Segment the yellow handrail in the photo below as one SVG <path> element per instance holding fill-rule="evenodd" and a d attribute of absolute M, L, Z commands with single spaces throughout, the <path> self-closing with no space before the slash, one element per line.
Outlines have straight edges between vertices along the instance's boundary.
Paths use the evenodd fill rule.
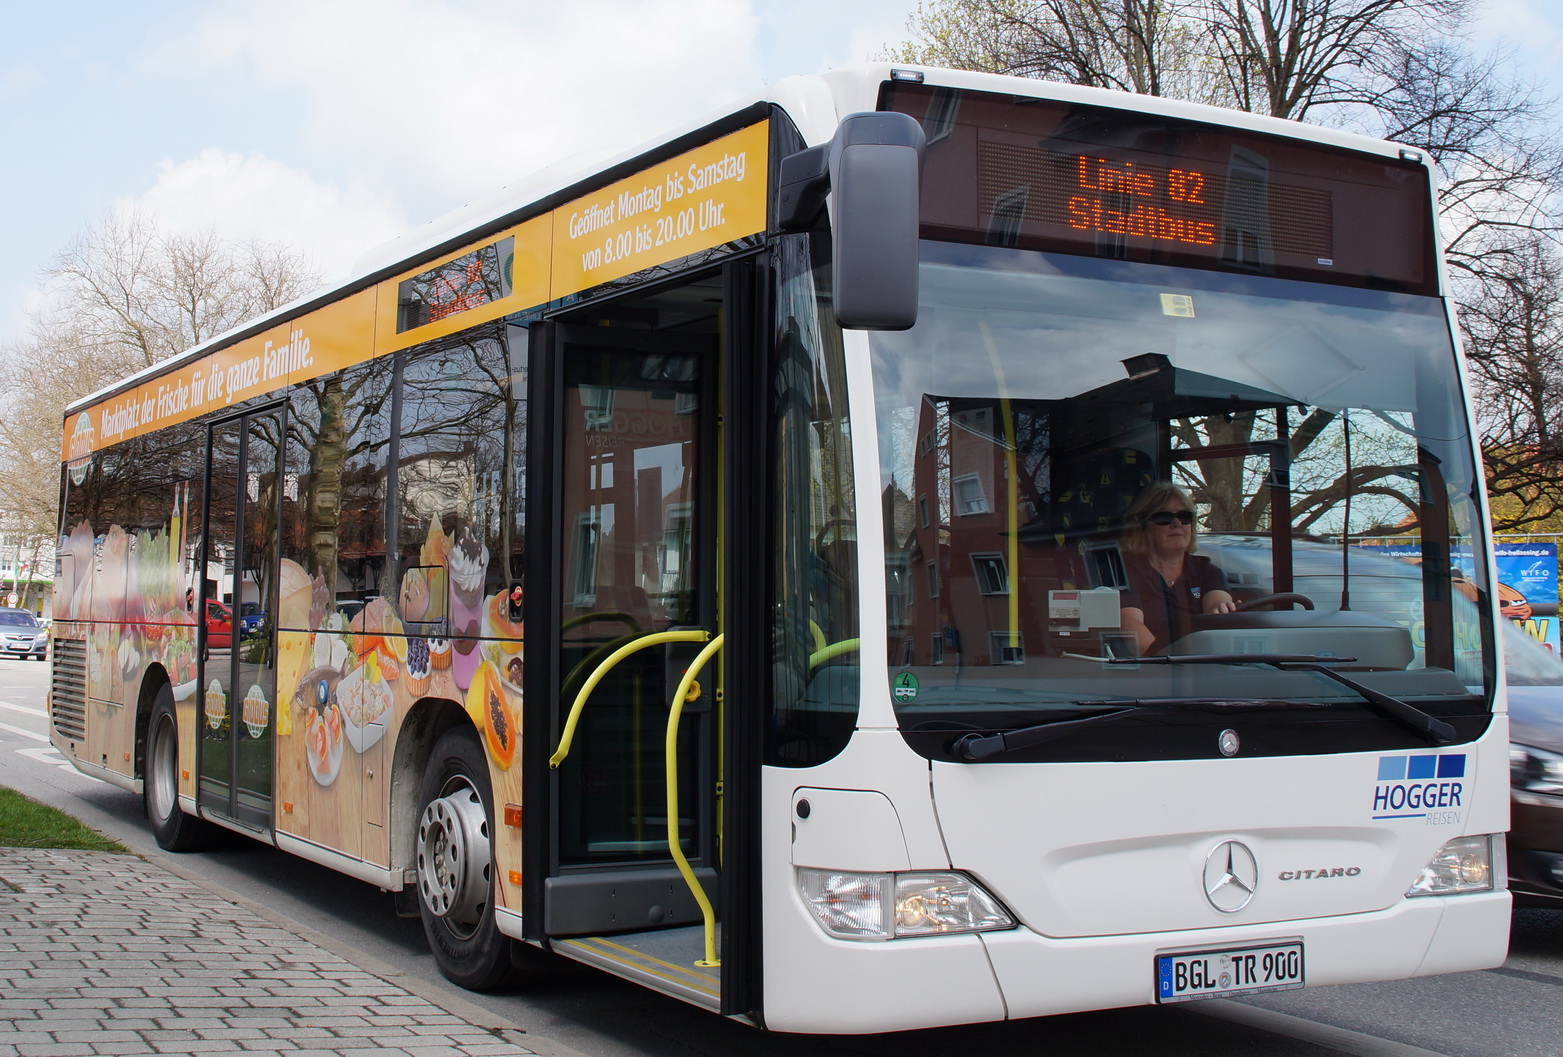
<path fill-rule="evenodd" d="M 564 728 L 559 746 L 549 760 L 550 769 L 557 769 L 568 754 L 579 719 L 587 699 L 598 684 L 617 663 L 631 654 L 652 646 L 669 642 L 706 642 L 710 637 L 710 632 L 702 630 L 684 630 L 652 633 L 625 645 L 616 650 L 603 661 L 587 680 L 574 701 Z"/>
<path fill-rule="evenodd" d="M 701 650 L 682 677 L 671 704 L 665 744 L 666 800 L 669 851 L 702 911 L 704 924 L 705 958 L 695 963 L 699 967 L 713 967 L 721 965 L 716 952 L 714 910 L 680 846 L 680 840 L 677 768 L 677 734 L 684 704 L 696 677 L 712 655 L 722 646 L 725 636 L 720 633 Z"/>
<path fill-rule="evenodd" d="M 857 651 L 860 646 L 860 639 L 854 638 L 836 642 L 827 646 L 823 646 L 810 655 L 809 664 L 811 669 L 840 655 Z"/>
<path fill-rule="evenodd" d="M 809 620 L 809 630 L 814 649 L 817 651 L 825 648 L 827 644 L 824 634 L 816 622 Z"/>

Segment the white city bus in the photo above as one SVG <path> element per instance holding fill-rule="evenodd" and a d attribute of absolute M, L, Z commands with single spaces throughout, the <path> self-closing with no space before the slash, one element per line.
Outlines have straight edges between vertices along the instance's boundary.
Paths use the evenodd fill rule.
<path fill-rule="evenodd" d="M 575 180 L 524 188 L 507 207 L 384 255 L 347 281 L 76 403 L 66 411 L 51 710 L 54 744 L 83 771 L 141 793 L 162 846 L 192 849 L 215 824 L 376 884 L 422 922 L 443 973 L 479 989 L 574 958 L 723 1014 L 782 1031 L 866 1033 L 1484 968 L 1506 956 L 1507 751 L 1480 474 L 1435 231 L 1432 170 L 1416 152 L 1338 132 L 1152 98 L 975 74 L 875 67 L 782 82 L 762 98 Z M 1183 532 L 1177 505 L 1191 506 L 1215 556 L 1183 565 L 1201 576 L 1151 639 L 1134 534 Z M 1373 556 L 1354 539 L 1398 535 L 1418 560 Z M 1148 513 L 1135 504 L 1167 482 L 1183 497 Z"/>

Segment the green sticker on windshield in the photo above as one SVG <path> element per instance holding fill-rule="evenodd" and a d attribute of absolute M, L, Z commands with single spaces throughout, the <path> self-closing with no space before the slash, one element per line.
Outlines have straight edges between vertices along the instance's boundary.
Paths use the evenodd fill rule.
<path fill-rule="evenodd" d="M 915 701 L 919 691 L 919 682 L 916 676 L 909 672 L 902 672 L 895 676 L 892 686 L 892 692 L 896 702 L 905 704 Z"/>

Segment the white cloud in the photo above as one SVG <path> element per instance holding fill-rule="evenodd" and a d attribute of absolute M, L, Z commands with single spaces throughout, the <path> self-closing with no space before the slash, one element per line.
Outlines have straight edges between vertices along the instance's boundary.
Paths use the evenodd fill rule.
<path fill-rule="evenodd" d="M 1514 49 L 1517 58 L 1535 74 L 1553 81 L 1553 87 L 1558 88 L 1557 54 L 1563 47 L 1563 13 L 1553 0 L 1488 0 L 1482 6 L 1474 28 L 1479 42 Z"/>
<path fill-rule="evenodd" d="M 189 61 L 210 62 L 236 94 L 262 92 L 297 106 L 286 118 L 302 125 L 312 149 L 350 155 L 365 171 L 393 172 L 399 184 L 438 198 L 443 205 L 512 181 L 558 158 L 607 143 L 628 147 L 713 108 L 756 78 L 754 42 L 759 23 L 746 0 L 596 0 L 520 5 L 504 0 L 286 0 L 260 5 L 228 0 L 168 46 Z"/>
<path fill-rule="evenodd" d="M 286 243 L 307 254 L 327 278 L 342 274 L 366 246 L 382 241 L 408 225 L 389 194 L 362 185 L 344 189 L 315 181 L 307 173 L 256 154 L 247 157 L 209 147 L 185 162 L 163 161 L 155 185 L 134 199 L 121 199 L 118 208 L 133 206 L 153 214 L 167 231 L 185 231 L 211 228 L 227 239 L 239 241 L 255 238 Z"/>
<path fill-rule="evenodd" d="M 29 62 L 23 62 L 0 69 L 0 99 L 23 96 L 30 90 L 44 84 L 44 78 L 36 66 Z"/>
<path fill-rule="evenodd" d="M 881 52 L 906 40 L 908 19 L 917 6 L 916 0 L 852 0 L 849 20 L 842 21 L 843 0 L 787 0 L 783 3 L 766 4 L 766 48 L 774 48 L 777 37 L 794 59 L 793 67 L 780 70 L 780 74 L 811 74 L 846 65 L 875 61 Z M 831 31 L 821 31 L 824 26 L 836 27 Z"/>
<path fill-rule="evenodd" d="M 29 46 L 0 60 L 0 99 L 10 99 L 21 151 L 36 163 L 0 171 L 7 198 L 36 206 L 9 219 L 0 271 L 0 340 L 21 330 L 39 265 L 113 203 L 151 209 L 170 227 L 210 226 L 225 237 L 286 240 L 314 256 L 322 272 L 338 273 L 368 249 L 468 202 L 483 200 L 570 155 L 620 154 L 715 112 L 767 81 L 861 61 L 899 35 L 916 0 L 266 0 L 169 0 L 161 5 L 108 7 L 85 24 L 58 5 L 31 5 L 15 36 Z"/>

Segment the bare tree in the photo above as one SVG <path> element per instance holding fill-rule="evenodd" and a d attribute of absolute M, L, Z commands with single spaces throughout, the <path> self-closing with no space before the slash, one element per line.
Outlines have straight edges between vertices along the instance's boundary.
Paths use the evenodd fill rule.
<path fill-rule="evenodd" d="M 45 305 L 32 315 L 26 336 L 0 351 L 0 493 L 4 514 L 14 532 L 51 540 L 55 535 L 65 405 L 298 297 L 319 281 L 301 257 L 288 248 L 260 241 L 234 245 L 208 231 L 194 234 L 166 234 L 145 213 L 111 215 L 97 227 L 72 240 L 45 271 L 48 293 Z"/>
<path fill-rule="evenodd" d="M 1469 19 L 1470 0 L 1288 0 L 1201 0 L 1191 15 L 1203 24 L 1212 59 L 1211 74 L 1223 80 L 1237 108 L 1281 118 L 1319 120 L 1321 109 L 1371 107 L 1402 66 L 1403 56 L 1417 54 L 1436 40 L 1439 27 L 1462 24 Z"/>
<path fill-rule="evenodd" d="M 1469 345 L 1473 384 L 1479 401 L 1483 446 L 1495 514 L 1503 528 L 1518 528 L 1544 521 L 1563 506 L 1563 257 L 1549 241 L 1534 237 L 1514 246 L 1486 277 L 1481 294 L 1461 307 L 1461 324 Z"/>
<path fill-rule="evenodd" d="M 97 364 L 96 375 L 112 378 L 152 365 L 298 297 L 318 280 L 300 256 L 287 248 L 263 242 L 234 245 L 210 230 L 191 233 L 164 233 L 146 213 L 113 214 L 95 228 L 73 239 L 45 271 L 51 306 L 36 316 L 33 337 L 68 355 L 76 369 Z"/>
<path fill-rule="evenodd" d="M 1098 87 L 1218 103 L 1231 102 L 1224 85 L 1210 74 L 1200 23 L 1193 15 L 1193 0 L 948 0 L 920 5 L 908 24 L 918 39 L 890 50 L 891 60 L 1059 80 Z"/>
<path fill-rule="evenodd" d="M 1482 377 L 1484 440 L 1495 492 L 1525 499 L 1512 524 L 1524 524 L 1563 508 L 1563 489 L 1552 481 L 1561 469 L 1541 410 L 1563 387 L 1563 377 L 1536 344 L 1545 327 L 1526 330 L 1508 317 L 1538 307 L 1535 298 L 1556 285 L 1555 256 L 1543 246 L 1563 232 L 1563 151 L 1551 101 L 1536 85 L 1516 75 L 1504 53 L 1473 54 L 1457 36 L 1472 14 L 1471 0 L 929 0 L 908 23 L 916 40 L 890 52 L 890 58 L 1023 75 L 1221 104 L 1281 118 L 1310 120 L 1387 138 L 1423 151 L 1440 173 L 1439 221 L 1456 298 L 1464 307 L 1466 346 Z M 1255 503 L 1211 480 L 1205 500 L 1232 511 L 1233 524 L 1248 524 L 1262 514 Z M 1341 482 L 1319 483 L 1319 496 L 1301 496 L 1304 516 L 1318 518 L 1320 501 L 1341 490 Z M 1179 427 L 1193 435 L 1231 431 L 1232 424 L 1189 421 Z M 1327 420 L 1305 438 L 1311 444 L 1326 432 Z M 1400 472 L 1387 462 L 1381 477 L 1391 481 Z M 1363 476 L 1363 487 L 1381 487 Z"/>

